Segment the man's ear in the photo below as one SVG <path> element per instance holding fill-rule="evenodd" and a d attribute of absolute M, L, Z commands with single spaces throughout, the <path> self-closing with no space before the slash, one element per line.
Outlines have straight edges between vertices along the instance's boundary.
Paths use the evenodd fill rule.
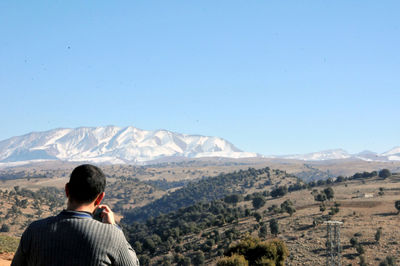
<path fill-rule="evenodd" d="M 69 189 L 68 184 L 70 183 L 66 183 L 65 186 L 65 192 L 67 199 L 69 196 Z"/>
<path fill-rule="evenodd" d="M 100 205 L 100 204 L 103 199 L 105 195 L 105 192 L 101 192 L 103 193 L 100 193 L 97 197 L 94 202 L 95 207 L 96 206 Z"/>

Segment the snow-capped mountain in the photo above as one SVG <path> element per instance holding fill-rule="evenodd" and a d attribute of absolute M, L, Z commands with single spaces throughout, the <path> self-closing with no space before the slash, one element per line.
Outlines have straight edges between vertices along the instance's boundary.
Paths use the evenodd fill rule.
<path fill-rule="evenodd" d="M 282 158 L 288 159 L 292 159 L 310 161 L 330 160 L 337 159 L 346 159 L 351 157 L 351 155 L 344 150 L 340 149 L 337 149 L 333 150 L 328 150 L 319 152 L 315 152 L 306 154 L 299 154 L 282 156 Z"/>
<path fill-rule="evenodd" d="M 57 160 L 75 162 L 112 163 L 142 163 L 162 159 L 169 159 L 211 157 L 239 158 L 264 157 L 258 154 L 239 150 L 232 144 L 222 138 L 180 134 L 165 130 L 149 131 L 143 130 L 133 127 L 124 127 L 108 126 L 106 127 L 83 127 L 72 129 L 56 129 L 43 132 L 34 132 L 0 141 L 0 165 L 17 165 L 23 162 Z M 355 154 L 351 154 L 342 149 L 338 149 L 302 154 L 279 156 L 264 156 L 268 158 L 303 160 L 308 161 L 316 161 L 348 159 L 356 159 L 368 161 L 400 161 L 400 147 L 396 147 L 382 154 L 369 151 L 365 151 Z"/>
<path fill-rule="evenodd" d="M 396 147 L 382 154 L 384 156 L 388 157 L 389 160 L 400 160 L 400 146 Z"/>
<path fill-rule="evenodd" d="M 78 162 L 83 161 L 98 163 L 140 163 L 166 157 L 175 157 L 175 156 L 192 158 L 207 157 L 224 157 L 233 158 L 256 157 L 257 153 L 243 152 L 227 141 L 222 138 L 180 134 L 165 130 L 149 131 L 143 130 L 133 127 L 122 128 L 113 126 L 105 127 L 84 127 L 72 129 L 58 129 L 42 132 L 34 132 L 0 141 L 0 162 L 14 162 L 36 160 L 57 160 Z"/>
<path fill-rule="evenodd" d="M 400 147 L 396 147 L 386 152 L 381 154 L 366 150 L 356 154 L 351 154 L 346 151 L 342 149 L 325 150 L 325 151 L 316 152 L 305 154 L 286 155 L 277 157 L 278 158 L 291 159 L 309 161 L 321 161 L 328 160 L 351 159 L 357 159 L 367 161 L 400 161 Z"/>

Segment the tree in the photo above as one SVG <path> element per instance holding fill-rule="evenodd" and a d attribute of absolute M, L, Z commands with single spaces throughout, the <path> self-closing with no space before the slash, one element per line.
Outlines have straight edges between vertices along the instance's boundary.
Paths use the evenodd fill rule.
<path fill-rule="evenodd" d="M 150 251 L 150 253 L 154 253 L 156 249 L 156 245 L 152 239 L 150 238 L 146 238 L 144 241 L 143 245 L 143 249 L 144 247 L 145 249 Z"/>
<path fill-rule="evenodd" d="M 257 212 L 256 211 L 253 215 L 258 223 L 259 222 L 260 222 L 262 218 L 261 214 Z"/>
<path fill-rule="evenodd" d="M 203 252 L 201 251 L 197 251 L 194 253 L 193 254 L 191 259 L 194 265 L 204 265 L 205 261 L 205 257 Z"/>
<path fill-rule="evenodd" d="M 400 211 L 400 200 L 396 200 L 398 201 L 395 201 L 395 207 L 397 210 L 399 215 Z"/>
<path fill-rule="evenodd" d="M 344 181 L 344 177 L 342 176 L 338 176 L 335 181 L 335 182 L 339 183 Z"/>
<path fill-rule="evenodd" d="M 134 245 L 133 243 L 133 247 L 135 251 L 135 252 L 139 254 L 142 253 L 142 245 L 139 241 L 135 241 Z"/>
<path fill-rule="evenodd" d="M 379 171 L 379 177 L 384 178 L 384 179 L 390 177 L 391 175 L 391 174 L 390 170 L 386 169 L 383 169 Z"/>
<path fill-rule="evenodd" d="M 257 196 L 253 198 L 252 203 L 254 208 L 257 209 L 258 209 L 265 205 L 266 201 L 264 197 L 262 196 Z"/>
<path fill-rule="evenodd" d="M 262 237 L 266 237 L 267 235 L 267 224 L 266 226 L 265 224 L 261 226 L 259 230 L 259 236 Z"/>
<path fill-rule="evenodd" d="M 287 194 L 288 190 L 287 186 L 280 186 L 280 187 L 273 189 L 270 194 L 273 198 L 280 197 L 281 197 Z"/>
<path fill-rule="evenodd" d="M 270 226 L 271 234 L 275 235 L 279 234 L 279 226 L 278 222 L 274 219 L 273 218 L 270 222 Z"/>
<path fill-rule="evenodd" d="M 224 198 L 224 201 L 227 203 L 235 205 L 244 198 L 241 195 L 237 194 L 231 194 L 233 195 L 229 195 Z"/>
<path fill-rule="evenodd" d="M 327 200 L 327 198 L 325 194 L 323 193 L 321 193 L 317 195 L 313 198 L 317 201 L 323 202 Z"/>
<path fill-rule="evenodd" d="M 291 217 L 293 213 L 297 211 L 296 210 L 293 205 L 293 203 L 289 200 L 284 201 L 281 205 L 281 210 L 287 212 Z"/>
<path fill-rule="evenodd" d="M 330 187 L 326 188 L 323 190 L 323 192 L 326 196 L 327 199 L 330 200 L 334 198 L 334 192 L 332 188 Z"/>
<path fill-rule="evenodd" d="M 180 266 L 188 266 L 192 265 L 191 263 L 191 259 L 188 257 L 184 257 L 183 260 L 178 261 L 177 265 Z"/>
<path fill-rule="evenodd" d="M 144 265 L 145 266 L 150 265 L 150 260 L 149 256 L 145 255 L 139 255 L 138 257 L 140 264 L 140 265 Z"/>

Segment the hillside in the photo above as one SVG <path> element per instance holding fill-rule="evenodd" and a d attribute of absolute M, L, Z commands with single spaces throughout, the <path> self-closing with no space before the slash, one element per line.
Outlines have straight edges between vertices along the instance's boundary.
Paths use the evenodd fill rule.
<path fill-rule="evenodd" d="M 347 180 L 329 184 L 309 184 L 308 188 L 300 188 L 281 197 L 275 198 L 265 196 L 266 204 L 258 209 L 253 206 L 253 198 L 265 195 L 265 193 L 245 194 L 237 203 L 228 203 L 229 199 L 212 201 L 208 203 L 198 203 L 192 206 L 154 218 L 149 219 L 144 223 L 134 223 L 126 226 L 130 241 L 139 252 L 143 264 L 159 265 L 171 263 L 180 263 L 183 257 L 196 260 L 203 255 L 207 265 L 211 265 L 223 255 L 229 244 L 250 234 L 265 239 L 271 239 L 276 236 L 271 232 L 270 224 L 274 220 L 278 221 L 279 230 L 278 237 L 286 242 L 291 254 L 287 261 L 289 265 L 316 265 L 325 263 L 326 226 L 322 222 L 330 219 L 344 222 L 341 228 L 341 241 L 343 249 L 343 265 L 358 264 L 359 258 L 358 250 L 350 245 L 350 238 L 356 238 L 363 248 L 365 260 L 373 265 L 391 255 L 400 255 L 400 249 L 397 212 L 394 206 L 394 201 L 400 199 L 400 175 L 395 175 L 386 179 L 382 179 L 373 174 L 367 178 L 354 176 Z M 325 202 L 325 210 L 321 211 L 321 202 L 315 201 L 314 196 L 329 186 L 334 190 L 334 198 L 330 201 Z M 378 243 L 375 239 L 376 231 L 381 227 L 382 233 Z M 289 203 L 296 211 L 290 215 L 286 209 Z"/>
<path fill-rule="evenodd" d="M 187 207 L 195 204 L 198 202 L 208 202 L 223 198 L 230 194 L 245 194 L 263 189 L 269 188 L 273 185 L 289 185 L 297 182 L 297 178 L 279 170 L 272 170 L 269 167 L 260 169 L 250 168 L 246 170 L 225 174 L 221 174 L 216 177 L 210 177 L 204 178 L 196 182 L 192 182 L 182 188 L 178 189 L 147 205 L 140 208 L 136 208 L 131 211 L 124 212 L 124 222 L 127 223 L 134 221 L 138 221 L 145 220 L 150 217 L 156 217 L 161 214 L 165 214 L 183 207 Z"/>
<path fill-rule="evenodd" d="M 326 181 L 301 182 L 297 177 L 280 170 L 274 170 L 268 167 L 258 169 L 254 168 L 227 173 L 220 172 L 217 176 L 177 182 L 158 178 L 165 174 L 194 172 L 198 175 L 193 165 L 187 170 L 183 165 L 175 166 L 141 168 L 112 166 L 106 169 L 109 180 L 106 202 L 111 204 L 119 217 L 124 216 L 124 229 L 144 264 L 158 265 L 181 264 L 190 260 L 194 262 L 203 258 L 207 265 L 213 265 L 223 255 L 230 243 L 234 243 L 248 234 L 266 239 L 276 238 L 271 231 L 270 223 L 274 220 L 278 221 L 279 231 L 277 237 L 284 240 L 291 254 L 287 261 L 289 265 L 316 265 L 325 263 L 325 255 L 326 227 L 321 223 L 328 219 L 343 221 L 341 240 L 343 247 L 343 265 L 358 264 L 359 258 L 356 248 L 350 245 L 350 239 L 356 237 L 363 247 L 365 259 L 372 265 L 377 264 L 387 256 L 400 254 L 398 226 L 398 217 L 394 204 L 395 200 L 400 200 L 400 175 L 394 175 L 385 179 L 379 178 L 376 172 L 365 172 L 338 179 L 333 178 Z M 5 181 L 0 189 L 0 204 L 4 211 L 0 215 L 0 225 L 5 224 L 9 225 L 10 232 L 0 233 L 1 236 L 18 235 L 31 220 L 57 213 L 63 206 L 65 199 L 61 190 L 67 177 L 21 179 Z M 321 203 L 313 199 L 329 186 L 334 190 L 334 199 L 325 202 L 325 210 L 321 211 Z M 379 227 L 383 227 L 380 242 L 376 243 L 374 235 Z M 14 186 L 23 181 L 34 186 L 32 189 Z M 141 218 L 144 222 L 132 215 L 139 210 L 146 210 Z M 155 211 L 152 217 L 146 219 L 151 209 Z M 42 187 L 55 184 L 59 189 Z M 156 213 L 165 213 L 157 217 Z M 4 254 L 7 259 L 11 255 Z M 139 207 L 134 211 L 133 207 Z"/>
<path fill-rule="evenodd" d="M 0 228 L 4 223 L 8 228 L 9 234 L 19 236 L 30 222 L 42 218 L 57 214 L 66 207 L 66 200 L 65 193 L 63 189 L 66 182 L 68 182 L 66 178 L 60 178 L 56 179 L 48 179 L 40 183 L 35 180 L 31 180 L 32 184 L 31 188 L 23 187 L 16 185 L 12 187 L 0 187 Z M 159 198 L 166 193 L 165 191 L 144 183 L 136 179 L 116 178 L 110 178 L 106 190 L 106 196 L 104 200 L 116 213 L 118 221 L 122 217 L 121 213 L 132 208 L 132 206 L 143 206 Z"/>

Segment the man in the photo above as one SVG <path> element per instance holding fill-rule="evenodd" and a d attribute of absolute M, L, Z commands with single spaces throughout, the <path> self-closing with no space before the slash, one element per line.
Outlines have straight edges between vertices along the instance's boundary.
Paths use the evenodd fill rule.
<path fill-rule="evenodd" d="M 19 246 L 11 265 L 49 265 L 53 266 L 66 265 L 91 265 L 95 266 L 102 265 L 124 265 L 135 266 L 139 264 L 136 254 L 126 240 L 120 228 L 116 225 L 113 213 L 108 206 L 100 204 L 105 195 L 104 191 L 106 183 L 105 176 L 101 170 L 95 166 L 86 164 L 76 167 L 71 174 L 69 182 L 65 186 L 65 192 L 68 199 L 67 208 L 58 215 L 33 222 L 23 233 Z M 102 211 L 99 220 L 95 220 L 92 216 L 95 211 Z"/>

